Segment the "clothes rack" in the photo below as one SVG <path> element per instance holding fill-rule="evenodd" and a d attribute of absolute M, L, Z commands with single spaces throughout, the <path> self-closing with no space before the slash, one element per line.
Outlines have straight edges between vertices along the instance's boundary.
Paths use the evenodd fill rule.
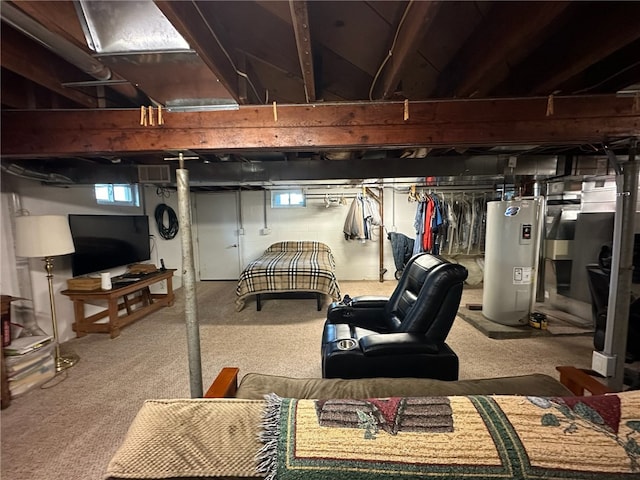
<path fill-rule="evenodd" d="M 408 201 L 417 203 L 414 225 L 416 233 L 414 245 L 414 254 L 424 252 L 453 255 L 463 254 L 468 255 L 483 254 L 486 218 L 486 202 L 494 199 L 497 195 L 495 191 L 453 191 L 439 192 L 435 189 L 419 190 L 411 188 L 408 193 Z"/>

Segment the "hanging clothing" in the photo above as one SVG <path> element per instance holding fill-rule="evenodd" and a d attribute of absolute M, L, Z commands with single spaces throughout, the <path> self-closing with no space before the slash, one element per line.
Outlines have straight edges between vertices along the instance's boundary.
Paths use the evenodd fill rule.
<path fill-rule="evenodd" d="M 431 222 L 431 245 L 430 252 L 433 254 L 438 254 L 441 252 L 439 250 L 441 241 L 440 234 L 440 229 L 443 224 L 443 219 L 439 200 L 436 194 L 432 196 L 433 208 Z"/>
<path fill-rule="evenodd" d="M 387 236 L 391 243 L 395 267 L 396 267 L 396 271 L 402 271 L 404 267 L 412 255 L 415 240 L 401 233 L 395 232 L 389 232 Z"/>
<path fill-rule="evenodd" d="M 365 221 L 369 226 L 378 226 L 382 225 L 382 222 L 377 203 L 371 198 L 366 195 L 363 199 L 363 213 Z"/>
<path fill-rule="evenodd" d="M 414 220 L 414 227 L 416 231 L 416 235 L 414 243 L 413 254 L 424 252 L 435 254 L 441 253 L 449 237 L 448 232 L 450 222 L 448 221 L 449 209 L 446 205 L 445 201 L 436 194 L 429 194 L 417 204 L 416 213 Z"/>
<path fill-rule="evenodd" d="M 425 212 L 423 242 L 423 251 L 431 253 L 433 243 L 432 224 L 432 218 L 435 206 L 433 198 L 429 195 L 426 202 Z"/>
<path fill-rule="evenodd" d="M 414 242 L 413 255 L 423 252 L 423 247 L 422 247 L 424 231 L 424 226 L 425 202 L 421 201 L 417 203 L 416 213 L 414 220 L 414 228 L 416 232 L 416 236 Z"/>
<path fill-rule="evenodd" d="M 361 239 L 366 239 L 366 233 L 363 212 L 363 206 L 361 200 L 357 197 L 352 202 L 347 214 L 343 227 L 343 231 L 346 240 Z"/>
<path fill-rule="evenodd" d="M 380 226 L 382 222 L 378 206 L 373 199 L 366 196 L 357 195 L 354 199 L 348 212 L 343 229 L 345 239 L 350 240 L 356 239 L 361 241 L 372 240 L 373 226 Z"/>

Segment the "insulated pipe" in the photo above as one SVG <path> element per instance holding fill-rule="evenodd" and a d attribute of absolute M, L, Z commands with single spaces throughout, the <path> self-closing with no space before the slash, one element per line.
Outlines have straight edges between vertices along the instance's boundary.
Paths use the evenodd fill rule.
<path fill-rule="evenodd" d="M 99 80 L 103 81 L 110 80 L 112 76 L 110 69 L 79 48 L 75 45 L 50 31 L 42 25 L 18 9 L 4 2 L 3 3 L 1 13 L 2 20 L 40 44 L 46 48 L 52 51 L 90 75 Z"/>
<path fill-rule="evenodd" d="M 622 165 L 622 175 L 616 175 L 617 190 L 610 287 L 608 305 L 614 305 L 608 311 L 603 353 L 615 357 L 615 366 L 613 376 L 607 379 L 608 386 L 614 391 L 622 391 L 624 384 L 624 368 L 628 330 L 631 285 L 633 265 L 633 253 L 636 207 L 638 195 L 638 165 L 635 158 L 637 145 L 637 139 L 633 139 L 630 149 L 628 161 Z"/>
<path fill-rule="evenodd" d="M 380 215 L 381 223 L 379 227 L 379 238 L 380 236 L 379 245 L 379 280 L 381 283 L 384 282 L 384 274 L 388 271 L 384 267 L 384 242 L 385 238 L 384 231 L 384 187 L 379 187 L 379 197 Z"/>
<path fill-rule="evenodd" d="M 176 169 L 176 173 L 182 252 L 182 262 L 183 286 L 185 294 L 185 316 L 187 339 L 190 386 L 191 398 L 199 398 L 203 396 L 203 390 L 199 327 L 195 286 L 195 274 L 191 228 L 191 212 L 188 170 L 183 168 L 183 156 L 180 152 L 180 168 Z"/>
<path fill-rule="evenodd" d="M 263 190 L 263 215 L 264 227 L 265 231 L 268 227 L 267 212 L 267 191 L 268 193 L 267 189 Z"/>
<path fill-rule="evenodd" d="M 545 248 L 546 232 L 547 197 L 543 194 L 539 182 L 535 182 L 537 187 L 534 187 L 534 198 L 538 198 L 540 201 L 539 216 L 537 236 L 536 257 L 536 279 L 534 284 L 535 288 L 532 298 L 532 313 L 534 310 L 535 302 L 539 302 L 543 303 L 545 300 L 544 288 L 545 282 L 544 280 L 546 272 L 545 258 L 546 250 Z"/>
<path fill-rule="evenodd" d="M 544 282 L 539 280 L 544 276 L 544 261 L 543 248 L 545 236 L 544 232 L 545 226 L 546 198 L 539 195 L 540 191 L 534 189 L 534 194 L 533 201 L 538 203 L 537 216 L 534 238 L 535 245 L 534 250 L 534 265 L 535 267 L 532 280 L 532 290 L 530 308 L 530 313 L 535 312 L 535 305 L 537 301 L 544 302 L 544 293 L 540 291 L 543 290 Z"/>
<path fill-rule="evenodd" d="M 6 2 L 2 2 L 1 15 L 2 20 L 41 45 L 50 50 L 89 75 L 100 81 L 115 80 L 121 79 L 117 75 L 113 75 L 112 71 L 105 65 L 71 42 L 52 32 L 26 14 Z M 132 85 L 123 84 L 110 86 L 133 101 L 137 100 L 140 95 L 139 91 Z"/>

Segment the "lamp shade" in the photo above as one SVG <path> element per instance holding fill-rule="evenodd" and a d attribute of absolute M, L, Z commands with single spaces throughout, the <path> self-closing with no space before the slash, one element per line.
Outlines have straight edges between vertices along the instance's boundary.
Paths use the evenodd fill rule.
<path fill-rule="evenodd" d="M 70 230 L 69 224 L 66 216 L 58 215 L 27 215 L 25 216 L 16 217 L 15 222 L 16 230 L 15 234 L 16 252 L 16 256 L 27 257 L 46 257 L 62 255 L 72 253 L 75 251 L 74 245 Z"/>

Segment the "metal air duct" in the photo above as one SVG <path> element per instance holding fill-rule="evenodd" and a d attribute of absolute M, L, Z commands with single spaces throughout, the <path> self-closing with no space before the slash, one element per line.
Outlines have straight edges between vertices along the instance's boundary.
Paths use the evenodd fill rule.
<path fill-rule="evenodd" d="M 109 68 L 89 54 L 71 42 L 59 36 L 48 30 L 42 25 L 15 7 L 4 2 L 0 14 L 2 20 L 41 45 L 48 49 L 94 78 L 102 82 L 113 80 L 124 80 L 115 74 Z M 137 101 L 141 93 L 133 86 L 129 84 L 109 85 L 112 88 L 133 101 Z"/>

